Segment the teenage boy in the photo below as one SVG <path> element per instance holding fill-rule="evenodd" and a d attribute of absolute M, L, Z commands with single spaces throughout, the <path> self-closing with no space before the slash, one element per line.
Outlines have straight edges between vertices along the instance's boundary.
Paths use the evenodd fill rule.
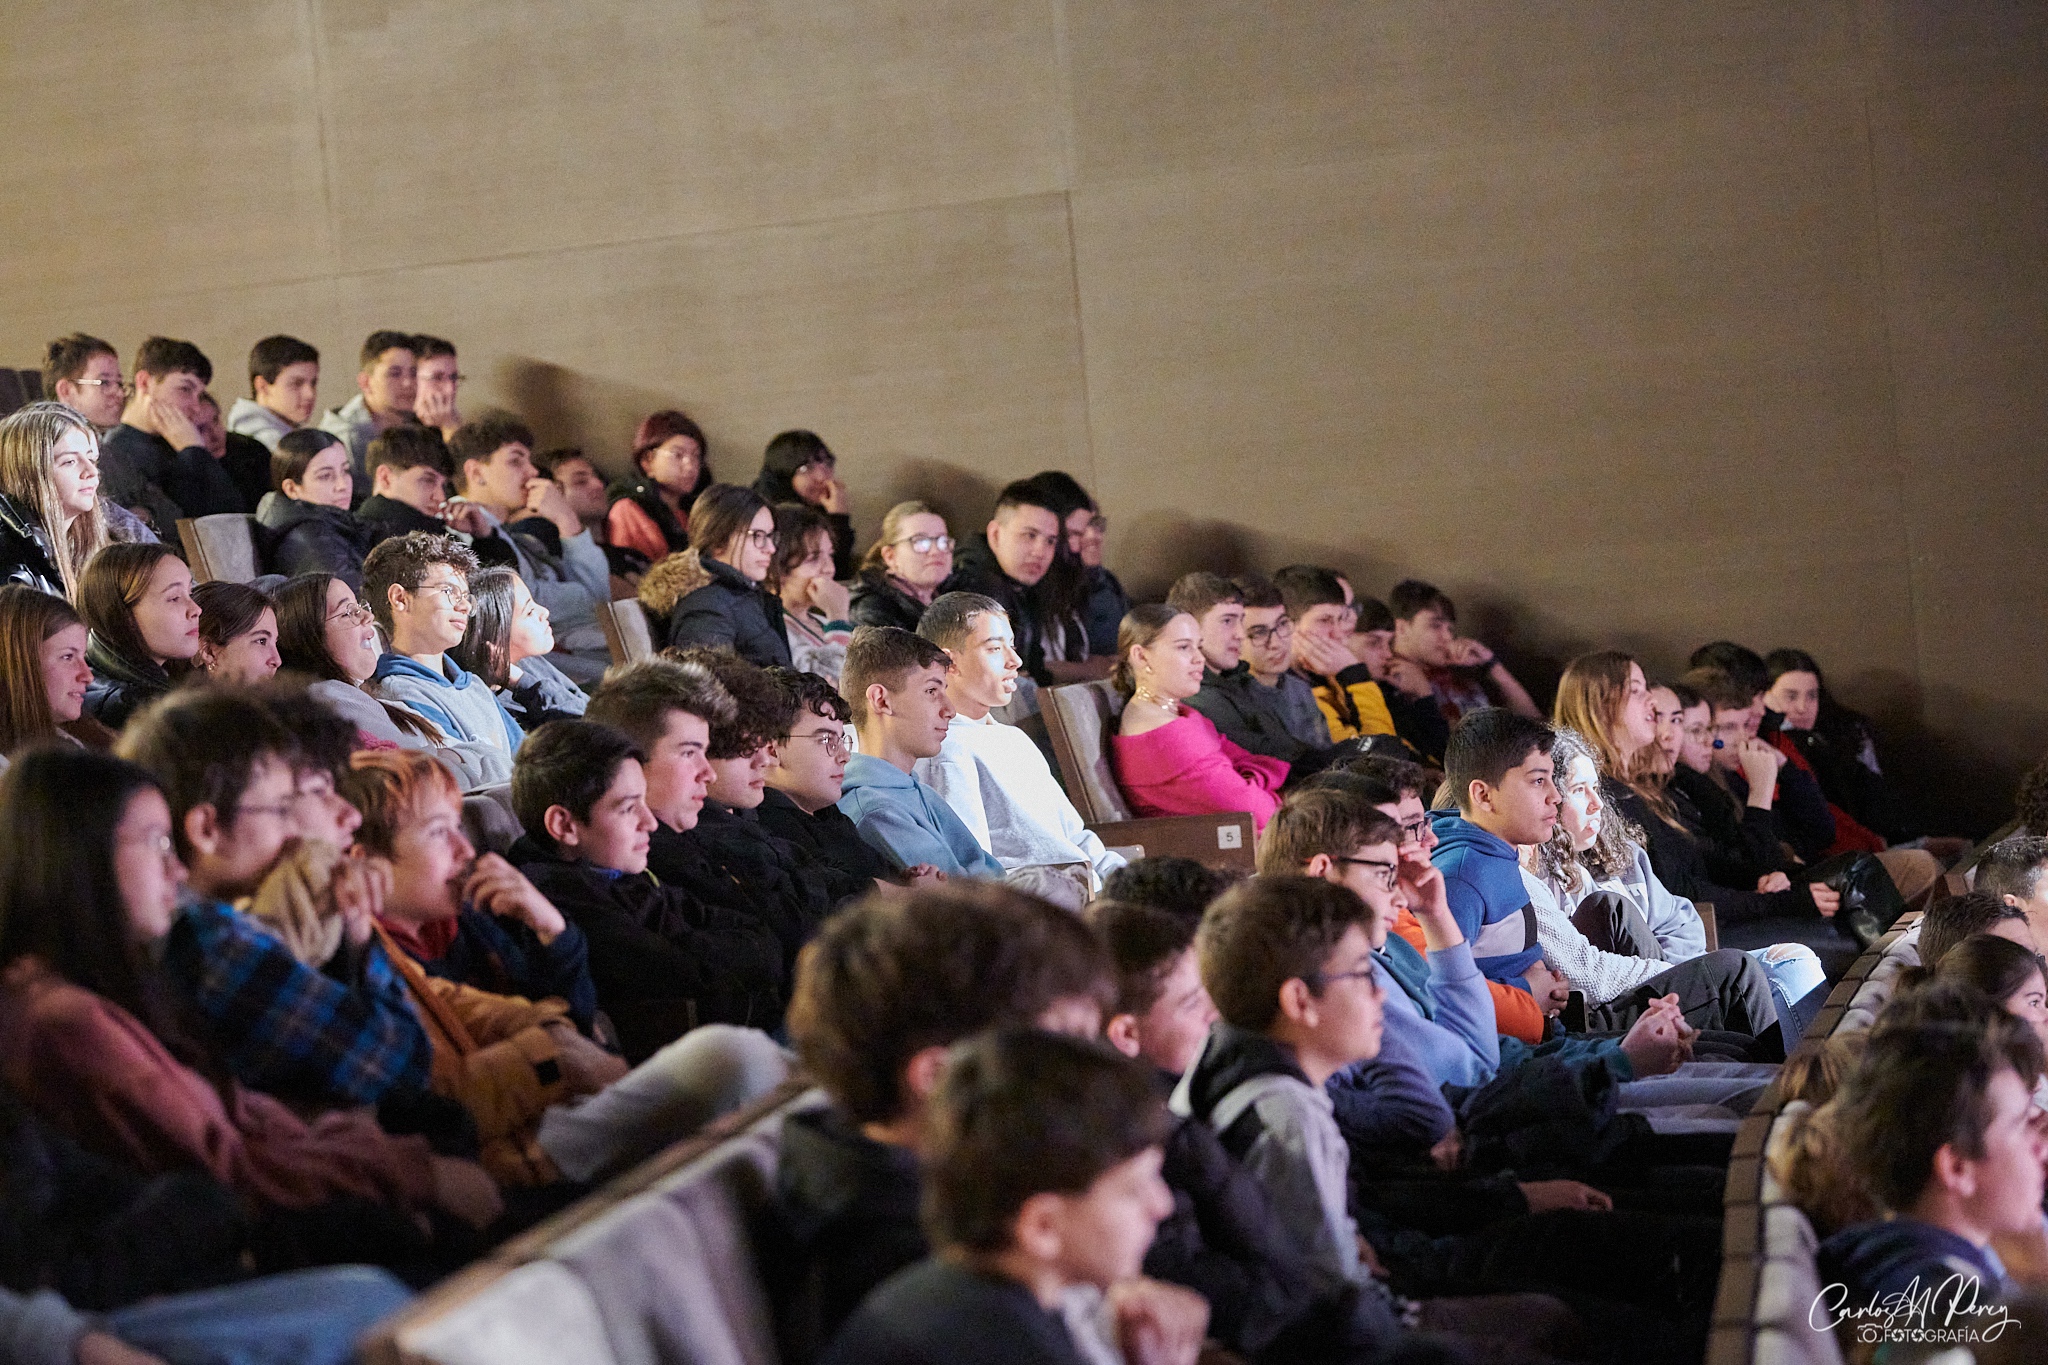
<path fill-rule="evenodd" d="M 290 577 L 317 572 L 339 576 L 355 593 L 362 590 L 362 564 L 374 542 L 373 532 L 349 511 L 353 482 L 346 448 L 327 433 L 310 430 L 289 432 L 276 444 L 268 462 L 271 487 L 256 505 L 256 523 L 268 533 L 265 558 L 270 571 Z"/>
<path fill-rule="evenodd" d="M 227 431 L 253 438 L 274 453 L 281 437 L 308 424 L 317 408 L 319 353 L 313 346 L 287 334 L 260 339 L 251 350 L 248 363 L 252 398 L 237 398 L 225 416 Z"/>
<path fill-rule="evenodd" d="M 1338 576 L 1328 569 L 1294 564 L 1277 571 L 1273 578 L 1292 626 L 1292 668 L 1310 684 L 1332 741 L 1378 734 L 1392 735 L 1397 732 L 1383 693 L 1365 665 L 1356 660 L 1348 648 L 1349 629 L 1353 616 Z"/>
<path fill-rule="evenodd" d="M 1541 713 L 1521 684 L 1485 645 L 1474 639 L 1455 636 L 1456 610 L 1450 599 L 1433 585 L 1413 579 L 1395 584 L 1387 601 L 1394 620 L 1392 679 L 1413 697 L 1433 698 L 1446 720 L 1454 725 L 1466 713 L 1492 705 L 1488 684 L 1498 696 L 1500 705 L 1528 718 L 1540 718 Z"/>
<path fill-rule="evenodd" d="M 2048 875 L 2048 838 L 2019 834 L 2001 841 L 1986 852 L 1974 872 L 1974 889 L 1985 892 L 2022 911 L 2037 943 L 2048 943 Z"/>
<path fill-rule="evenodd" d="M 152 336 L 136 351 L 133 391 L 117 425 L 101 442 L 101 497 L 150 517 L 159 536 L 175 544 L 177 519 L 249 510 L 225 469 L 203 442 L 199 427 L 201 398 L 213 374 L 209 359 L 191 342 Z"/>
<path fill-rule="evenodd" d="M 43 394 L 76 410 L 102 434 L 119 424 L 128 389 L 115 349 L 109 342 L 83 333 L 74 333 L 47 343 L 42 370 Z"/>
<path fill-rule="evenodd" d="M 805 1067 L 829 1095 L 830 1105 L 792 1114 L 784 1125 L 775 1180 L 773 1229 L 759 1257 L 777 1313 L 783 1360 L 812 1360 L 870 1290 L 929 1250 L 919 1220 L 919 1157 L 927 1140 L 930 1101 L 944 1073 L 951 1044 L 987 1028 L 1033 1026 L 1095 1036 L 1111 989 L 1111 970 L 1100 942 L 1077 917 L 999 885 L 949 884 L 864 900 L 828 921 L 800 962 L 789 1014 L 789 1034 Z"/>
<path fill-rule="evenodd" d="M 2041 1044 L 2030 1029 L 1977 1001 L 1977 1009 L 1957 1008 L 1955 1021 L 1880 1024 L 1871 1030 L 1863 1056 L 1834 1101 L 1839 1147 L 1854 1173 L 1892 1218 L 1844 1228 L 1821 1245 L 1817 1258 L 1823 1289 L 1821 1303 L 1835 1321 L 1852 1321 L 1897 1295 L 1925 1296 L 1925 1321 L 1934 1325 L 2005 1296 L 2012 1286 L 1990 1242 L 2001 1234 L 2038 1236 L 2042 1220 L 2044 1133 L 2030 1097 L 2042 1070 Z"/>
<path fill-rule="evenodd" d="M 535 537 L 513 530 L 503 532 L 515 552 L 518 570 L 537 602 L 548 610 L 558 643 L 551 661 L 580 683 L 595 683 L 609 663 L 609 652 L 596 616 L 598 604 L 610 600 L 609 562 L 554 482 L 539 475 L 532 462 L 533 433 L 522 421 L 505 412 L 488 412 L 457 429 L 448 444 L 463 502 L 480 509 L 488 532 L 500 532 L 506 523 L 539 516 L 553 525 L 560 538 L 560 554 L 553 554 Z"/>
<path fill-rule="evenodd" d="M 358 489 L 368 491 L 370 484 L 365 461 L 369 444 L 380 433 L 414 421 L 412 412 L 417 396 L 417 363 L 411 334 L 389 330 L 374 330 L 361 347 L 356 383 L 358 391 L 342 408 L 328 411 L 321 418 L 318 426 L 343 440 L 349 449 Z"/>
<path fill-rule="evenodd" d="M 1021 730 L 998 720 L 990 713 L 1010 703 L 1021 667 L 1009 617 L 997 601 L 973 592 L 941 594 L 924 612 L 917 633 L 946 653 L 945 696 L 953 713 L 940 752 L 913 765 L 913 775 L 938 793 L 1004 870 L 1007 882 L 1076 911 L 1098 890 L 1101 879 L 1126 863 L 1087 828 L 1055 778 L 1038 746 Z"/>
<path fill-rule="evenodd" d="M 897 878 L 887 858 L 861 838 L 858 830 L 836 804 L 843 794 L 844 776 L 853 742 L 846 728 L 852 714 L 843 697 L 820 675 L 775 667 L 767 675 L 786 694 L 791 716 L 788 729 L 773 745 L 776 761 L 765 771 L 767 785 L 758 813 L 762 827 L 819 862 L 880 883 L 893 883 Z"/>
<path fill-rule="evenodd" d="M 1924 913 L 1916 930 L 1919 964 L 1932 973 L 1949 951 L 1969 937 L 1982 934 L 2007 938 L 2038 955 L 2038 943 L 2025 910 L 2008 897 L 2003 899 L 1987 890 L 1977 889 L 1934 903 Z M 1984 868 L 1981 861 L 1977 870 L 1981 886 Z"/>
<path fill-rule="evenodd" d="M 525 735 L 502 701 L 481 678 L 467 672 L 446 655 L 465 638 L 471 604 L 468 579 L 478 570 L 474 554 L 451 538 L 414 533 L 384 541 L 373 549 L 364 563 L 363 594 L 390 645 L 378 658 L 372 688 L 379 697 L 425 715 L 450 739 L 473 745 L 497 758 L 494 781 L 506 778 Z"/>
<path fill-rule="evenodd" d="M 948 875 L 1002 879 L 1004 871 L 942 797 L 912 776 L 917 760 L 935 757 L 943 747 L 954 712 L 945 690 L 950 658 L 937 644 L 897 627 L 861 627 L 853 636 L 842 671 L 842 682 L 859 738 L 859 751 L 848 759 L 839 807 L 854 823 L 865 840 L 907 873 L 928 866 Z"/>
<path fill-rule="evenodd" d="M 271 489 L 269 474 L 271 452 L 254 438 L 228 431 L 218 401 L 208 392 L 200 395 L 196 422 L 202 443 L 233 484 L 244 509 L 255 507 Z"/>
<path fill-rule="evenodd" d="M 997 600 L 1012 620 L 1024 672 L 1039 687 L 1107 675 L 1082 665 L 1048 665 L 1040 623 L 1033 609 L 1032 591 L 1052 566 L 1062 535 L 1061 521 L 1045 495 L 1031 480 L 1018 480 L 1004 486 L 983 536 L 969 541 L 957 551 L 954 572 L 942 586 L 942 591 L 969 591 Z M 1035 692 L 1026 710 L 1036 712 Z"/>
<path fill-rule="evenodd" d="M 349 933 L 324 971 L 303 965 L 277 936 L 228 903 L 255 890 L 297 833 L 297 783 L 292 768 L 293 736 L 256 700 L 219 691 L 176 693 L 139 714 L 122 735 L 118 753 L 150 772 L 164 788 L 172 811 L 175 849 L 188 871 L 191 897 L 180 912 L 167 943 L 165 964 L 171 978 L 211 1027 L 236 1078 L 254 1088 L 317 1105 L 371 1105 L 396 1091 L 426 1087 L 429 1061 L 428 1041 L 407 1002 L 404 985 L 391 961 L 369 936 L 366 918 Z"/>
<path fill-rule="evenodd" d="M 1293 763 L 1332 744 L 1310 684 L 1288 668 L 1293 626 L 1286 619 L 1279 592 L 1264 578 L 1229 580 L 1213 573 L 1195 572 L 1176 580 L 1166 598 L 1167 606 L 1194 616 L 1201 628 L 1200 644 L 1205 664 L 1202 688 L 1186 702 L 1213 722 L 1221 734 L 1246 750 Z M 1260 599 L 1256 606 L 1247 600 L 1247 591 Z"/>
<path fill-rule="evenodd" d="M 446 445 L 437 432 L 414 424 L 383 431 L 370 442 L 367 457 L 371 494 L 356 506 L 353 514 L 369 528 L 373 543 L 415 531 L 436 535 L 454 535 L 473 549 L 483 567 L 516 567 L 517 560 L 509 540 L 489 528 L 479 507 L 447 498 L 451 467 Z"/>
<path fill-rule="evenodd" d="M 1200 1352 L 1210 1312 L 1199 1294 L 1149 1283 L 1143 1311 L 1133 1313 L 1130 1295 L 1158 1224 L 1173 1212 L 1174 1200 L 1160 1174 L 1167 1118 L 1142 1068 L 1099 1045 L 1051 1034 L 1019 1031 L 984 1036 L 958 1047 L 933 1101 L 934 1119 L 925 1154 L 925 1222 L 934 1255 L 879 1286 L 847 1324 L 824 1358 L 835 1365 L 935 1365 L 967 1356 L 1010 1365 L 1071 1365 L 1099 1345 L 1077 1322 L 1088 1314 L 1114 1314 L 1126 1358 L 1192 1365 Z"/>
<path fill-rule="evenodd" d="M 449 439 L 462 424 L 457 405 L 459 387 L 462 381 L 456 350 L 452 342 L 426 334 L 418 334 L 411 341 L 416 364 L 416 395 L 412 415 L 423 426 L 436 431 Z"/>
<path fill-rule="evenodd" d="M 1208 904 L 1240 879 L 1242 874 L 1210 868 L 1190 858 L 1153 855 L 1138 859 L 1104 880 L 1103 899 L 1157 907 L 1185 919 L 1191 927 L 1198 923 Z"/>

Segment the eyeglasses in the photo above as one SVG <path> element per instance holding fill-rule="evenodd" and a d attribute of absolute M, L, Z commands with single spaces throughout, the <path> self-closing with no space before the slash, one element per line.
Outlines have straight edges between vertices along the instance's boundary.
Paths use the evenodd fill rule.
<path fill-rule="evenodd" d="M 1713 727 L 1705 724 L 1693 724 L 1683 727 L 1682 733 L 1688 738 L 1697 741 L 1703 740 L 1713 733 Z"/>
<path fill-rule="evenodd" d="M 1361 980 L 1369 983 L 1375 980 L 1377 973 L 1375 967 L 1369 964 L 1354 970 L 1328 973 L 1320 972 L 1310 974 L 1301 978 L 1315 991 L 1320 991 L 1327 985 L 1334 982 L 1348 980 Z"/>
<path fill-rule="evenodd" d="M 836 756 L 850 755 L 853 750 L 853 737 L 846 732 L 816 731 L 802 734 L 792 734 L 784 736 L 785 740 L 807 740 L 816 742 L 827 755 Z"/>
<path fill-rule="evenodd" d="M 1334 859 L 1337 863 L 1376 869 L 1377 879 L 1384 889 L 1392 890 L 1398 881 L 1398 864 L 1377 860 L 1341 856 Z"/>
<path fill-rule="evenodd" d="M 775 532 L 750 529 L 746 534 L 749 544 L 757 549 L 768 550 L 774 550 L 778 543 L 778 538 Z"/>
<path fill-rule="evenodd" d="M 124 379 L 81 379 L 73 381 L 78 387 L 99 388 L 110 388 L 125 394 L 132 390 L 132 385 Z"/>
<path fill-rule="evenodd" d="M 1291 637 L 1294 628 L 1291 622 L 1283 618 L 1271 626 L 1253 627 L 1247 630 L 1246 636 L 1249 643 L 1260 646 Z"/>
<path fill-rule="evenodd" d="M 352 603 L 326 618 L 329 623 L 338 622 L 353 627 L 369 623 L 373 618 L 373 613 L 359 603 Z"/>
<path fill-rule="evenodd" d="M 419 590 L 421 594 L 436 592 L 442 595 L 449 607 L 465 609 L 471 606 L 473 600 L 469 591 L 465 585 L 442 583 L 440 584 L 423 584 Z"/>
<path fill-rule="evenodd" d="M 908 545 L 914 553 L 923 554 L 935 551 L 951 551 L 956 543 L 950 535 L 931 536 L 927 535 L 917 535 L 898 540 L 894 545 Z"/>
<path fill-rule="evenodd" d="M 799 472 L 806 470 L 832 470 L 836 468 L 836 456 L 829 454 L 823 454 L 812 458 L 799 467 Z"/>
<path fill-rule="evenodd" d="M 116 842 L 139 847 L 167 862 L 175 860 L 176 852 L 172 837 L 168 834 L 151 835 L 121 839 Z"/>
<path fill-rule="evenodd" d="M 1429 824 L 1427 814 L 1417 817 L 1412 821 L 1400 824 L 1399 827 L 1404 837 L 1404 842 L 1413 841 L 1420 841 Z"/>

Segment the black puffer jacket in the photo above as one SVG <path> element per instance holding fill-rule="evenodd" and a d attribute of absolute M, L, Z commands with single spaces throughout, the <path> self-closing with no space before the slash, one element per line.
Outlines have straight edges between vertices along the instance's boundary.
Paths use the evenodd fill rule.
<path fill-rule="evenodd" d="M 856 625 L 891 626 L 913 631 L 917 629 L 926 605 L 902 589 L 883 568 L 862 569 L 856 577 L 851 592 L 850 611 Z"/>
<path fill-rule="evenodd" d="M 47 534 L 37 518 L 7 495 L 0 493 L 0 583 L 18 584 L 60 597 L 64 596 L 61 577 Z"/>
<path fill-rule="evenodd" d="M 254 516 L 262 529 L 266 564 L 271 572 L 293 577 L 308 573 L 327 573 L 344 580 L 353 592 L 361 592 L 363 560 L 374 543 L 372 529 L 347 510 L 287 498 L 277 491 L 265 494 Z"/>
<path fill-rule="evenodd" d="M 89 635 L 87 657 L 95 679 L 87 689 L 83 713 L 113 731 L 121 730 L 135 711 L 170 690 L 172 681 L 162 668 L 150 663 L 139 665 L 120 656 L 96 631 Z"/>
<path fill-rule="evenodd" d="M 654 619 L 667 615 L 666 644 L 680 647 L 703 646 L 730 648 L 741 658 L 758 666 L 794 667 L 780 600 L 724 562 L 704 557 L 692 550 L 669 556 L 654 567 L 640 585 L 640 601 Z"/>

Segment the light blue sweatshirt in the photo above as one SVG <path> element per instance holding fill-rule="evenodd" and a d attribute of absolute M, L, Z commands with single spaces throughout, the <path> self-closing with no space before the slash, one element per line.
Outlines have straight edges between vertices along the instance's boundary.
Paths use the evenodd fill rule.
<path fill-rule="evenodd" d="M 1005 869 L 977 842 L 972 832 L 937 792 L 884 760 L 857 752 L 849 757 L 838 809 L 854 822 L 863 840 L 886 855 L 900 869 L 929 863 L 949 875 L 1001 879 Z"/>

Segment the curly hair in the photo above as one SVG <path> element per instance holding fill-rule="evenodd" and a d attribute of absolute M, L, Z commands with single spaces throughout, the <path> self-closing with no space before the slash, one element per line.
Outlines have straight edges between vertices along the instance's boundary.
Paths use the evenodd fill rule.
<path fill-rule="evenodd" d="M 789 734 L 795 713 L 795 700 L 765 669 L 746 661 L 724 648 L 700 647 L 665 649 L 660 657 L 682 663 L 694 663 L 709 671 L 736 703 L 731 720 L 705 717 L 711 723 L 707 756 L 713 759 L 741 758 Z"/>
<path fill-rule="evenodd" d="M 1560 820 L 1550 840 L 1536 847 L 1534 855 L 1541 876 L 1556 886 L 1577 886 L 1583 873 L 1596 880 L 1617 878 L 1632 865 L 1635 850 L 1643 844 L 1644 832 L 1623 816 L 1618 808 L 1610 805 L 1603 810 L 1595 843 L 1583 851 L 1574 851 L 1572 838 Z M 1551 752 L 1560 787 L 1571 764 L 1581 757 L 1592 761 L 1596 775 L 1601 771 L 1600 754 L 1586 738 L 1573 729 L 1561 727 L 1555 731 Z"/>

